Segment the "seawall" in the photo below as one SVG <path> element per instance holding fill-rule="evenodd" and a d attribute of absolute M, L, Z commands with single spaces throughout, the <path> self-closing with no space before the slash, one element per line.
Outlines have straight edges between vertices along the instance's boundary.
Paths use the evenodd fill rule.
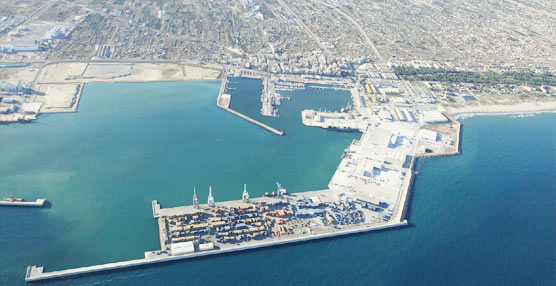
<path fill-rule="evenodd" d="M 268 242 L 261 242 L 237 247 L 200 252 L 175 256 L 161 255 L 154 254 L 154 252 L 145 252 L 146 258 L 104 264 L 49 272 L 44 272 L 44 267 L 28 266 L 26 272 L 25 281 L 27 282 L 52 279 L 106 271 L 152 264 L 212 255 L 221 254 L 280 245 L 339 236 L 380 230 L 405 226 L 409 223 L 405 220 L 398 222 L 393 222 L 377 225 L 368 225 L 344 230 L 340 230 L 322 234 L 286 239 Z"/>

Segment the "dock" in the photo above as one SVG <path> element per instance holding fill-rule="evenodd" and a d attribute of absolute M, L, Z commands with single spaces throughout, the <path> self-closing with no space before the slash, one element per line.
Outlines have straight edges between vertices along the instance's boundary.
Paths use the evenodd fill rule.
<path fill-rule="evenodd" d="M 19 207 L 42 207 L 45 205 L 46 201 L 46 199 L 38 199 L 33 202 L 17 201 L 8 201 L 4 200 L 0 201 L 0 206 Z"/>
<path fill-rule="evenodd" d="M 316 89 L 328 90 L 332 90 L 341 91 L 339 90 L 345 91 L 349 91 L 350 89 L 346 87 L 334 86 L 315 85 L 314 85 L 309 85 L 308 87 Z"/>
<path fill-rule="evenodd" d="M 290 194 L 280 189 L 276 192 L 259 198 L 249 198 L 244 187 L 244 194 L 242 200 L 219 202 L 211 206 L 207 204 L 200 205 L 196 204 L 170 208 L 163 208 L 158 201 L 152 201 L 152 213 L 158 224 L 160 250 L 144 252 L 144 258 L 48 272 L 44 272 L 44 267 L 34 265 L 26 267 L 25 282 L 64 278 L 87 274 L 200 257 L 295 243 L 359 233 L 402 227 L 408 225 L 408 221 L 401 216 L 409 180 L 400 183 L 398 200 L 402 203 L 401 207 L 394 197 L 392 201 L 373 200 L 369 189 L 363 189 L 355 192 L 340 190 L 338 188 Z M 188 234 L 181 235 L 189 230 L 207 230 L 193 241 L 187 240 Z M 190 244 L 189 250 L 174 253 L 175 245 Z M 385 213 L 393 215 L 386 218 Z"/>
<path fill-rule="evenodd" d="M 229 248 L 196 252 L 188 254 L 172 256 L 163 251 L 157 251 L 145 252 L 145 258 L 83 267 L 48 272 L 44 272 L 44 267 L 33 265 L 26 268 L 25 282 L 29 282 L 71 277 L 81 275 L 147 265 L 166 262 L 196 258 L 205 256 L 216 255 L 234 252 L 268 247 L 307 241 L 326 238 L 330 238 L 345 235 L 388 229 L 401 227 L 409 225 L 406 220 L 396 223 L 387 223 L 370 226 L 363 226 L 351 229 L 333 231 L 329 233 L 316 235 L 309 235 L 302 237 L 280 239 L 267 242 L 263 241 L 254 243 L 247 245 Z"/>
<path fill-rule="evenodd" d="M 231 100 L 231 95 L 225 93 L 227 80 L 227 75 L 223 76 L 222 83 L 217 99 L 217 106 L 222 109 L 245 120 L 265 129 L 277 135 L 281 136 L 285 135 L 285 132 L 276 129 L 254 119 L 230 108 L 229 108 Z"/>

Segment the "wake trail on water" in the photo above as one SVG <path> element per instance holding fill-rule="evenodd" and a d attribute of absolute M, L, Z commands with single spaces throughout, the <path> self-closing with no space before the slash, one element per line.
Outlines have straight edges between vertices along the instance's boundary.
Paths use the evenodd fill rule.
<path fill-rule="evenodd" d="M 142 273 L 134 275 L 123 276 L 119 276 L 104 280 L 100 281 L 96 281 L 91 283 L 80 284 L 76 284 L 76 286 L 82 286 L 101 285 L 107 283 L 113 282 L 117 280 L 122 280 L 134 278 L 139 278 L 147 276 L 152 275 L 159 272 L 159 270 L 155 271 L 143 273 Z"/>

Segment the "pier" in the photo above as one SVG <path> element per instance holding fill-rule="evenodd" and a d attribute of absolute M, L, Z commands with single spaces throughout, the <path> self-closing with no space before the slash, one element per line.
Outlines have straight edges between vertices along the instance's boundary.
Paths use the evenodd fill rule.
<path fill-rule="evenodd" d="M 285 132 L 276 129 L 258 121 L 250 117 L 236 111 L 232 109 L 226 108 L 222 108 L 229 112 L 247 121 L 257 125 L 277 135 L 281 136 L 285 135 Z"/>
<path fill-rule="evenodd" d="M 321 233 L 308 233 L 289 236 L 281 236 L 274 239 L 247 242 L 245 243 L 224 245 L 217 249 L 206 250 L 204 251 L 197 247 L 193 253 L 177 255 L 170 255 L 168 251 L 164 250 L 144 252 L 144 258 L 75 268 L 48 272 L 44 272 L 44 267 L 35 265 L 27 267 L 25 277 L 26 282 L 64 278 L 87 274 L 127 268 L 187 259 L 261 248 L 307 241 L 373 231 L 402 227 L 408 224 L 407 220 L 399 221 L 393 221 L 380 223 L 357 225 L 352 227 L 340 228 L 331 228 L 325 232 Z M 193 208 L 192 206 L 162 209 L 157 201 L 153 201 L 153 209 L 157 204 L 158 215 L 177 213 L 181 211 L 187 211 Z M 220 204 L 230 205 L 241 203 L 237 201 L 224 202 Z M 308 193 L 317 193 L 330 192 L 330 190 L 310 192 Z M 266 198 L 259 198 L 263 200 Z"/>
<path fill-rule="evenodd" d="M 345 91 L 349 91 L 350 89 L 346 87 L 332 86 L 313 85 L 309 85 L 310 88 L 326 90 L 326 89 L 330 90 L 334 90 L 338 91 L 342 90 Z"/>
<path fill-rule="evenodd" d="M 339 236 L 374 231 L 389 229 L 407 226 L 408 222 L 405 220 L 399 223 L 385 224 L 372 227 L 362 227 L 357 229 L 342 231 L 338 231 L 328 234 L 318 235 L 292 239 L 286 239 L 269 243 L 259 243 L 248 246 L 226 249 L 201 252 L 183 255 L 173 256 L 158 254 L 154 251 L 144 253 L 149 258 L 131 260 L 77 268 L 48 272 L 44 272 L 44 267 L 40 267 L 35 265 L 27 267 L 26 272 L 25 281 L 29 282 L 54 279 L 59 278 L 64 278 L 88 274 L 120 269 L 135 267 L 159 263 L 175 261 L 207 256 L 261 248 L 302 242 L 319 239 L 327 238 L 331 238 Z"/>
<path fill-rule="evenodd" d="M 254 119 L 248 116 L 229 108 L 231 100 L 231 95 L 225 93 L 227 80 L 227 75 L 223 76 L 222 83 L 217 99 L 217 106 L 222 109 L 235 115 L 247 121 L 257 125 L 277 135 L 281 136 L 285 135 L 285 132 L 276 129 Z"/>
<path fill-rule="evenodd" d="M 18 201 L 4 200 L 0 201 L 0 206 L 20 207 L 42 207 L 45 205 L 46 201 L 46 199 L 38 199 L 33 202 Z"/>

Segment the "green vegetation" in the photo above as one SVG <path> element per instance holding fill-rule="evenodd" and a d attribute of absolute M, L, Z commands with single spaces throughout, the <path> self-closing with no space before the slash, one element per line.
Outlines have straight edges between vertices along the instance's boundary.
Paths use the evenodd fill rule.
<path fill-rule="evenodd" d="M 556 75 L 549 73 L 521 72 L 482 72 L 460 71 L 431 68 L 417 68 L 404 66 L 394 68 L 396 74 L 406 80 L 429 81 L 435 81 L 453 83 L 470 83 L 494 85 L 496 84 L 511 85 L 530 85 L 534 86 L 547 85 L 556 86 Z"/>

